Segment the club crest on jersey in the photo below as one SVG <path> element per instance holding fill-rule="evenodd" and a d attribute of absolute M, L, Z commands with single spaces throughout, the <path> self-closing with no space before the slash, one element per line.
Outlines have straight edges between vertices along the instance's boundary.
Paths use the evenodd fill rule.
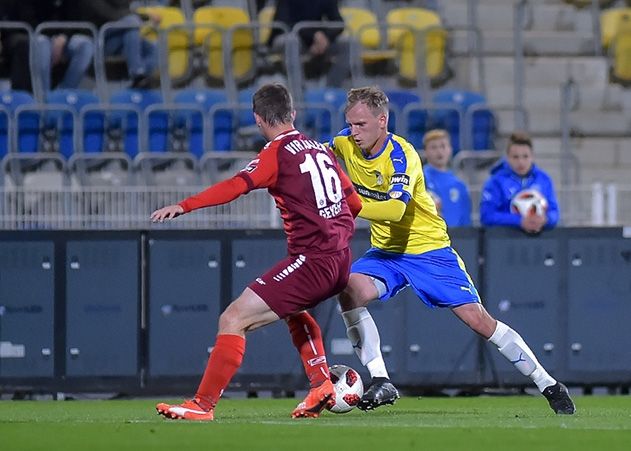
<path fill-rule="evenodd" d="M 383 175 L 378 171 L 375 171 L 376 180 L 376 184 L 379 185 L 383 185 L 384 181 Z"/>
<path fill-rule="evenodd" d="M 460 193 L 458 189 L 456 188 L 451 188 L 449 192 L 450 201 L 454 203 L 458 201 L 460 197 Z"/>
<path fill-rule="evenodd" d="M 249 162 L 243 170 L 244 171 L 250 173 L 254 171 L 257 167 L 259 163 L 260 159 L 257 158 Z"/>

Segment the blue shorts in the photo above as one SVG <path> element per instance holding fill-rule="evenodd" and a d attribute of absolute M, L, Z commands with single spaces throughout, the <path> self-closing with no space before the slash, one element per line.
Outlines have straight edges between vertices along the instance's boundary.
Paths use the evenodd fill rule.
<path fill-rule="evenodd" d="M 411 286 L 422 301 L 430 307 L 444 307 L 453 308 L 464 304 L 481 302 L 478 293 L 459 255 L 450 246 L 421 254 L 401 254 L 388 252 L 375 248 L 370 249 L 351 266 L 351 273 L 361 273 L 381 280 L 386 286 L 386 293 L 381 296 L 380 300 L 385 301 L 392 297 L 407 286 Z"/>

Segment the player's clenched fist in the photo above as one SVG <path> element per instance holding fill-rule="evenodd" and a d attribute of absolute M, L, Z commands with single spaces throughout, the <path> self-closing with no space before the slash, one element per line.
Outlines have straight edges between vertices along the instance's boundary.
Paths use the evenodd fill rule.
<path fill-rule="evenodd" d="M 170 205 L 159 209 L 155 211 L 151 214 L 151 218 L 152 222 L 162 222 L 166 219 L 172 219 L 184 213 L 183 209 L 180 205 L 176 204 L 174 205 Z"/>

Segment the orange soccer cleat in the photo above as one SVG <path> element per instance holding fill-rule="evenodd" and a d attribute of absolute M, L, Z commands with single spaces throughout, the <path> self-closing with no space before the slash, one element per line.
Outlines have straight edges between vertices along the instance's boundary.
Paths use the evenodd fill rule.
<path fill-rule="evenodd" d="M 311 389 L 305 398 L 294 410 L 291 414 L 292 418 L 317 418 L 325 407 L 332 406 L 335 402 L 335 392 L 334 387 L 331 381 L 327 379 L 326 381 L 319 386 Z"/>
<path fill-rule="evenodd" d="M 160 403 L 156 405 L 157 413 L 169 419 L 179 419 L 199 421 L 212 421 L 214 417 L 213 409 L 207 410 L 202 408 L 199 404 L 197 399 L 190 399 L 178 405 L 171 405 L 164 403 Z"/>

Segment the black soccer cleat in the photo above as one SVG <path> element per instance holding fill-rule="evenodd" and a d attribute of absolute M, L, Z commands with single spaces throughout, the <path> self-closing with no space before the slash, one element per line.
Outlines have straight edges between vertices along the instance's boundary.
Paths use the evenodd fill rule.
<path fill-rule="evenodd" d="M 565 385 L 559 382 L 554 385 L 552 385 L 545 388 L 542 393 L 544 397 L 548 400 L 550 406 L 555 413 L 558 414 L 570 415 L 575 413 L 575 406 L 569 395 L 569 391 Z"/>
<path fill-rule="evenodd" d="M 396 400 L 400 397 L 398 391 L 392 383 L 387 378 L 379 377 L 375 377 L 372 381 L 371 385 L 363 395 L 357 406 L 360 409 L 365 411 L 372 410 L 378 407 L 389 404 L 394 404 Z"/>

